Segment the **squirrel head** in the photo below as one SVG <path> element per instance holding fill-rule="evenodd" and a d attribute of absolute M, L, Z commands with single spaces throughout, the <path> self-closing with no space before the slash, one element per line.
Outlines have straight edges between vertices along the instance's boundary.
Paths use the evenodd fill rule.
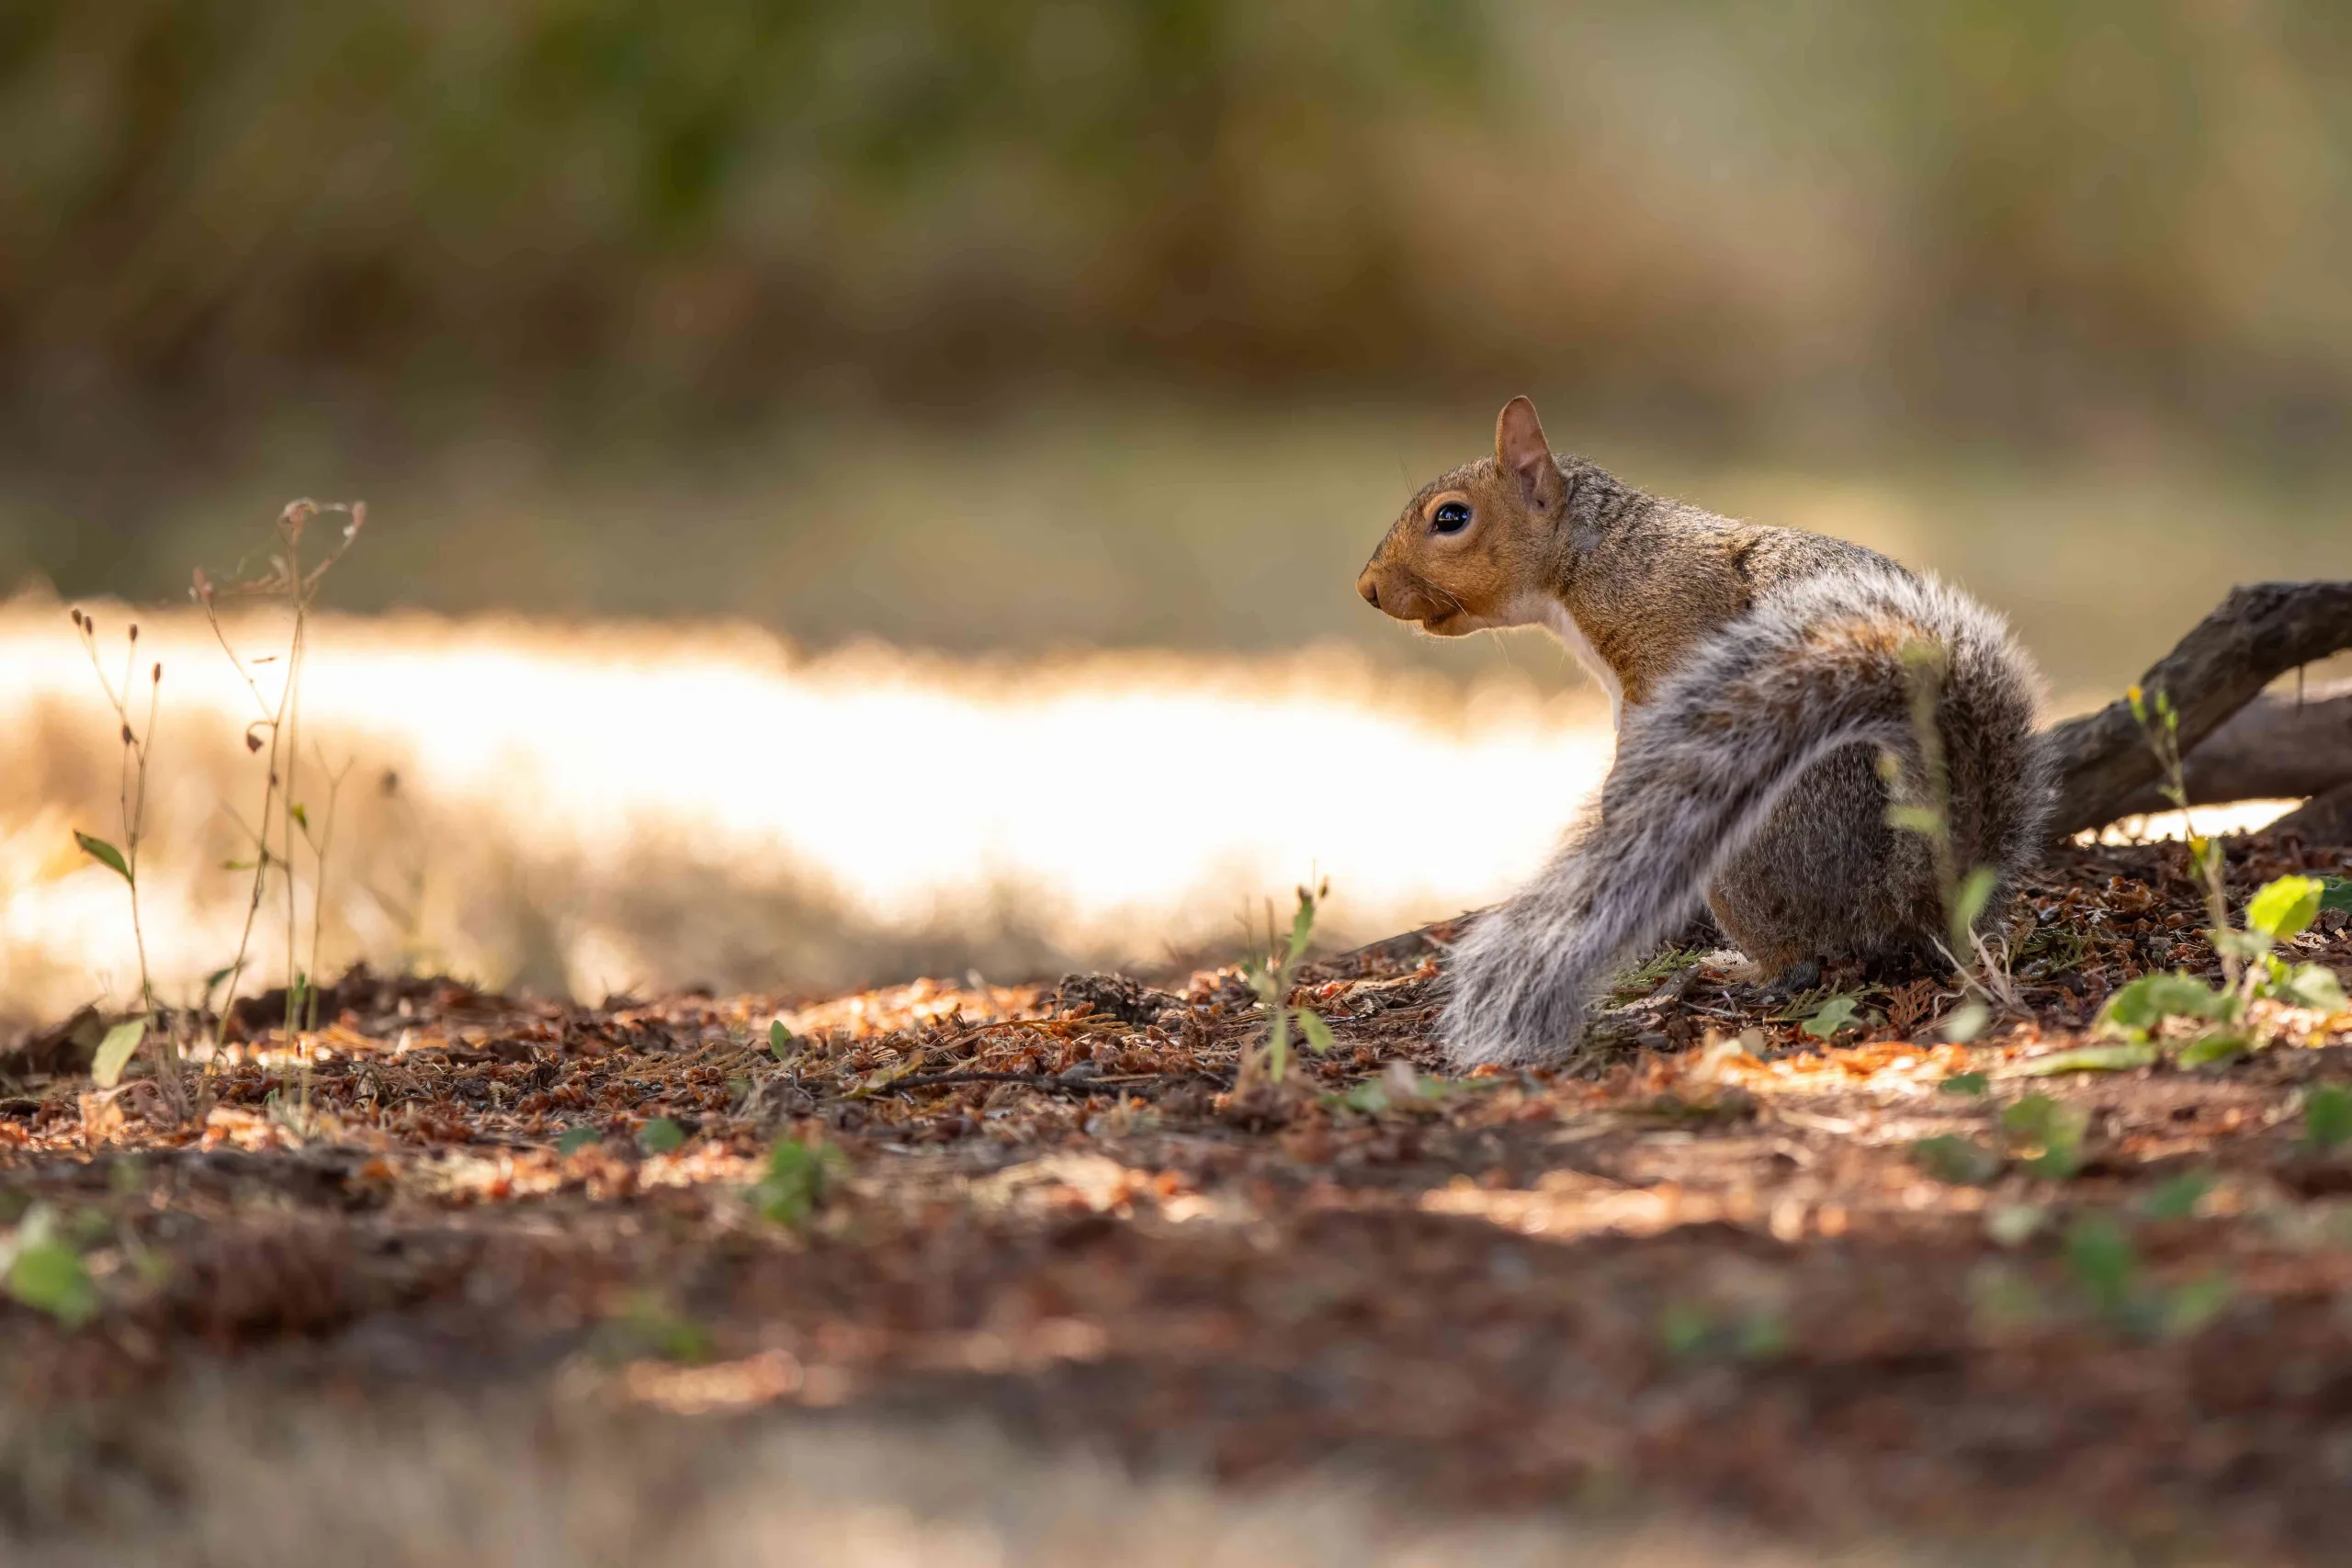
<path fill-rule="evenodd" d="M 1428 633 L 1446 637 L 1524 622 L 1527 602 L 1549 575 L 1566 510 L 1568 484 L 1554 457 L 1531 400 L 1520 395 L 1505 405 L 1498 418 L 1495 456 L 1451 470 L 1418 492 L 1388 531 L 1358 579 L 1358 592 L 1367 602 L 1394 618 L 1418 623 Z"/>

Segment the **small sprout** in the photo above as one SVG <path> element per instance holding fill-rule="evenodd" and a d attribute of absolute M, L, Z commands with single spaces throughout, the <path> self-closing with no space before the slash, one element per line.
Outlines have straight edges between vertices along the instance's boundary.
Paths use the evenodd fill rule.
<path fill-rule="evenodd" d="M 599 1129 L 594 1126 L 582 1125 L 569 1129 L 558 1138 L 554 1147 L 559 1156 L 567 1157 L 590 1147 L 600 1142 L 603 1134 Z"/>
<path fill-rule="evenodd" d="M 2352 1093 L 2336 1085 L 2324 1085 L 2312 1089 L 2305 1098 L 2303 1111 L 2304 1117 L 2303 1145 L 2313 1153 L 2325 1153 L 2352 1139 Z"/>
<path fill-rule="evenodd" d="M 1948 1076 L 1938 1084 L 1939 1092 L 1975 1097 L 1984 1096 L 1988 1089 L 1987 1075 L 1981 1071 L 1969 1071 Z"/>
<path fill-rule="evenodd" d="M 2143 1200 L 2143 1213 L 2152 1221 L 2165 1222 L 2184 1220 L 2193 1217 L 2199 1205 L 2213 1187 L 2213 1179 L 2208 1173 L 2192 1171 L 2174 1176 Z"/>
<path fill-rule="evenodd" d="M 1299 1009 L 1295 1016 L 1307 1047 L 1318 1055 L 1330 1053 L 1336 1046 L 1336 1041 L 1329 1026 L 1321 1016 L 1312 1010 Z"/>
<path fill-rule="evenodd" d="M 766 1220 L 789 1229 L 804 1227 L 834 1187 L 846 1162 L 839 1150 L 829 1145 L 816 1145 L 791 1139 L 779 1141 L 771 1150 L 767 1170 L 750 1194 L 756 1209 Z"/>
<path fill-rule="evenodd" d="M 2014 1151 L 2025 1153 L 2024 1167 L 2035 1174 L 2055 1181 L 2067 1179 L 2079 1168 L 2081 1144 L 2088 1125 L 2088 1112 L 2082 1107 L 2056 1101 L 2037 1093 L 2010 1104 L 2002 1113 L 2002 1130 Z"/>
<path fill-rule="evenodd" d="M 656 1118 L 645 1124 L 639 1134 L 640 1145 L 647 1153 L 655 1155 L 670 1153 L 682 1146 L 686 1142 L 686 1136 L 680 1124 L 671 1118 L 665 1116 Z"/>
<path fill-rule="evenodd" d="M 1948 1134 L 1923 1139 L 1911 1145 L 1911 1157 L 1921 1169 L 1937 1179 L 1955 1185 L 1983 1185 L 1998 1175 L 2004 1163 L 2001 1154 L 1970 1138 Z"/>
<path fill-rule="evenodd" d="M 23 1217 L 13 1237 L 0 1247 L 6 1260 L 6 1290 L 18 1303 L 49 1314 L 69 1329 L 77 1328 L 96 1314 L 100 1305 L 99 1295 L 76 1248 L 60 1230 L 54 1211 L 38 1202 Z"/>
<path fill-rule="evenodd" d="M 772 1021 L 767 1033 L 768 1047 L 772 1055 L 780 1062 L 786 1060 L 788 1048 L 795 1037 L 780 1018 Z"/>
<path fill-rule="evenodd" d="M 1672 1303 L 1659 1314 L 1657 1329 L 1659 1345 L 1669 1358 L 1679 1360 L 1691 1359 L 1704 1348 L 1713 1333 L 1713 1325 L 1708 1314 L 1702 1308 L 1688 1303 Z"/>
<path fill-rule="evenodd" d="M 2323 889 L 2319 906 L 2321 910 L 2352 911 L 2352 880 L 2330 877 L 2321 879 Z"/>
<path fill-rule="evenodd" d="M 2065 1257 L 2076 1280 L 2104 1316 L 2124 1318 L 2135 1294 L 2141 1268 L 2135 1247 L 2113 1217 L 2095 1213 L 2079 1219 L 2065 1237 Z"/>

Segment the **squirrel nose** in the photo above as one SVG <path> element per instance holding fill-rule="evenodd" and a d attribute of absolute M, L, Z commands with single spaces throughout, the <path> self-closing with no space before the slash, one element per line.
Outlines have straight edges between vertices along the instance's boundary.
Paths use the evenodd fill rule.
<path fill-rule="evenodd" d="M 1360 576 L 1357 585 L 1361 596 L 1374 608 L 1379 608 L 1379 594 L 1377 579 L 1372 569 L 1367 568 Z"/>

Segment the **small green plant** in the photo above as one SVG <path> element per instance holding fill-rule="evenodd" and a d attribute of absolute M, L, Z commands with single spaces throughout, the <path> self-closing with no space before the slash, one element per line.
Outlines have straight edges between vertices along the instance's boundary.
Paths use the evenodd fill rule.
<path fill-rule="evenodd" d="M 763 1218 L 790 1230 L 804 1228 L 846 1173 L 847 1160 L 837 1147 L 784 1138 L 771 1149 L 766 1170 L 752 1190 L 752 1202 Z"/>
<path fill-rule="evenodd" d="M 716 1353 L 716 1343 L 708 1329 L 670 1304 L 656 1292 L 635 1292 L 624 1303 L 621 1313 L 607 1323 L 603 1337 L 606 1354 L 618 1358 L 641 1357 L 688 1365 L 708 1361 Z"/>
<path fill-rule="evenodd" d="M 2078 1218 L 2064 1238 L 2064 1257 L 2076 1285 L 2095 1311 L 2114 1327 L 2139 1337 L 2179 1337 L 2202 1328 L 2226 1305 L 2232 1292 L 2228 1280 L 2212 1276 L 2168 1288 L 2148 1280 L 2136 1246 L 2128 1231 L 2113 1215 L 2096 1213 Z"/>
<path fill-rule="evenodd" d="M 2217 924 L 2208 934 L 2224 957 L 2227 983 L 2220 988 L 2182 971 L 2143 975 L 2113 993 L 2103 1006 L 2095 1028 L 2100 1034 L 2146 1048 L 2170 1020 L 2189 1025 L 2190 1037 L 2179 1049 L 2177 1059 L 2186 1066 L 2219 1063 L 2269 1043 L 2249 1025 L 2249 1004 L 2260 998 L 2333 1014 L 2345 1010 L 2346 998 L 2335 972 L 2316 963 L 2289 964 L 2272 951 L 2306 930 L 2320 911 L 2325 887 L 2317 878 L 2288 875 L 2267 884 L 2248 901 L 2243 930 Z"/>
<path fill-rule="evenodd" d="M 1293 1027 L 1308 1049 L 1323 1054 L 1336 1043 L 1327 1022 L 1314 1010 L 1290 1005 L 1288 998 L 1310 942 L 1319 902 L 1328 897 L 1329 884 L 1324 882 L 1312 890 L 1302 886 L 1296 889 L 1297 906 L 1285 942 L 1274 934 L 1271 905 L 1261 953 L 1244 960 L 1243 976 L 1269 1015 L 1268 1032 L 1261 1048 L 1245 1055 L 1238 1078 L 1244 1085 L 1262 1077 L 1266 1081 L 1281 1084 L 1288 1070 Z"/>
<path fill-rule="evenodd" d="M 663 1116 L 649 1121 L 639 1132 L 639 1145 L 646 1153 L 656 1155 L 673 1152 L 684 1145 L 687 1137 L 679 1123 L 670 1117 Z"/>
<path fill-rule="evenodd" d="M 318 762 L 327 781 L 326 808 L 316 827 L 300 791 L 300 688 L 312 607 L 322 581 L 354 544 L 367 518 L 365 502 L 322 504 L 305 499 L 286 505 L 275 527 L 277 547 L 264 571 L 247 577 L 243 566 L 218 585 L 200 570 L 194 573 L 191 593 L 256 707 L 243 735 L 248 751 L 267 754 L 260 812 L 250 825 L 237 819 L 254 853 L 252 862 L 231 862 L 230 869 L 253 871 L 251 892 L 235 956 L 213 979 L 227 986 L 216 1016 L 213 1057 L 219 1057 L 232 1005 L 248 964 L 255 927 L 275 867 L 284 883 L 286 1033 L 316 1025 L 318 999 L 314 978 L 318 972 L 334 807 L 344 774 Z M 233 645 L 220 615 L 220 601 L 241 597 L 279 602 L 292 618 L 286 653 L 248 659 Z M 297 841 L 310 851 L 312 871 L 309 965 L 300 963 L 301 921 L 297 884 Z M 339 539 L 322 557 L 306 564 L 302 551 L 309 526 L 323 513 L 343 513 L 346 520 Z M 276 701 L 265 697 L 255 668 L 283 659 Z M 309 1065 L 305 1055 L 301 1100 L 308 1105 Z"/>
<path fill-rule="evenodd" d="M 2012 1103 L 2001 1114 L 2001 1130 L 2010 1150 L 2027 1171 L 2048 1179 L 2063 1181 L 2070 1178 L 2080 1168 L 2082 1143 L 2088 1127 L 2088 1112 L 2082 1107 L 2034 1093 Z"/>
<path fill-rule="evenodd" d="M 2311 1153 L 2324 1154 L 2352 1139 L 2352 1093 L 2337 1085 L 2323 1085 L 2310 1089 L 2303 1101 L 2303 1129 L 2301 1143 Z"/>
<path fill-rule="evenodd" d="M 2006 1164 L 2002 1154 L 1973 1138 L 1953 1134 L 1943 1134 L 1917 1141 L 1910 1148 L 1911 1158 L 1920 1168 L 1934 1179 L 1952 1185 L 1984 1185 L 1998 1176 Z"/>
<path fill-rule="evenodd" d="M 2165 1222 L 2185 1220 L 2192 1217 L 2204 1199 L 2213 1189 L 2214 1179 L 2209 1173 L 2190 1171 L 2170 1178 L 2142 1200 L 2141 1211 L 2151 1221 Z"/>
<path fill-rule="evenodd" d="M 771 1021 L 767 1035 L 768 1047 L 773 1056 L 780 1063 L 787 1061 L 792 1054 L 789 1050 L 795 1037 L 780 1018 Z"/>
<path fill-rule="evenodd" d="M 71 612 L 72 622 L 116 719 L 121 747 L 119 772 L 119 818 L 121 846 L 76 829 L 73 835 L 79 849 L 120 877 L 126 885 L 131 927 L 139 967 L 139 1031 L 125 1036 L 126 1023 L 107 1038 L 120 1052 L 111 1059 L 111 1069 L 100 1088 L 111 1088 L 145 1036 L 145 1022 L 164 1017 L 156 1001 L 144 938 L 138 873 L 144 833 L 144 811 L 150 775 L 150 752 L 157 718 L 163 666 L 160 660 L 151 662 L 143 726 L 136 714 L 139 628 L 135 621 L 128 626 L 120 681 L 109 675 L 100 649 L 96 620 L 76 606 Z M 153 1033 L 160 1055 L 160 1076 L 175 1088 L 178 1075 L 175 1042 L 169 1030 L 158 1028 Z"/>
<path fill-rule="evenodd" d="M 1913 639 L 1901 650 L 1909 684 L 1910 714 L 1919 763 L 1916 777 L 1896 750 L 1882 748 L 1878 760 L 1879 773 L 1889 790 L 1888 824 L 1924 838 L 1929 849 L 1946 922 L 1944 951 L 1961 980 L 1962 999 L 1942 1024 L 1943 1038 L 1962 1044 L 1982 1033 L 1997 1006 L 2007 1003 L 2006 977 L 1976 930 L 1999 880 L 1992 866 L 1961 867 L 1951 830 L 1949 771 L 1937 715 L 1948 655 L 1940 644 Z"/>
<path fill-rule="evenodd" d="M 590 1125 L 573 1126 L 562 1134 L 557 1140 L 554 1146 L 558 1156 L 567 1157 L 594 1146 L 603 1140 L 602 1129 Z"/>
<path fill-rule="evenodd" d="M 44 1203 L 34 1203 L 21 1217 L 12 1236 L 0 1244 L 0 1266 L 8 1295 L 20 1303 L 49 1314 L 68 1328 L 77 1328 L 97 1314 L 101 1301 L 78 1248 L 63 1232 L 55 1212 Z"/>
<path fill-rule="evenodd" d="M 1711 1359 L 1758 1362 L 1773 1360 L 1786 1353 L 1789 1340 L 1788 1325 L 1781 1313 L 1758 1307 L 1722 1312 L 1686 1300 L 1667 1303 L 1658 1315 L 1656 1331 L 1659 1346 L 1670 1359 L 1686 1362 Z"/>

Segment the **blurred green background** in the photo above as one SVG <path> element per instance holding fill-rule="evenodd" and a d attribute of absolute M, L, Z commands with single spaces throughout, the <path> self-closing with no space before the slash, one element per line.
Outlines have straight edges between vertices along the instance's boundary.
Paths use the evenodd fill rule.
<path fill-rule="evenodd" d="M 1554 679 L 1558 662 L 1521 644 L 1416 645 L 1353 601 L 1352 571 L 1415 482 L 1482 447 L 1505 396 L 1533 391 L 1558 445 L 1710 506 L 1862 537 L 1959 576 L 2015 613 L 2064 689 L 2121 679 L 2240 578 L 2352 571 L 2352 9 L 2328 0 L 1792 0 L 1773 6 L 1671 0 L 865 0 L 862 2 L 10 0 L 0 28 L 0 591 L 44 579 L 64 593 L 173 594 L 195 562 L 232 559 L 289 494 L 365 495 L 379 521 L 335 582 L 343 607 L 750 618 L 820 645 L 867 634 L 962 652 L 1092 644 L 1257 649 L 1338 637 L 1458 671 L 1514 659 Z"/>

